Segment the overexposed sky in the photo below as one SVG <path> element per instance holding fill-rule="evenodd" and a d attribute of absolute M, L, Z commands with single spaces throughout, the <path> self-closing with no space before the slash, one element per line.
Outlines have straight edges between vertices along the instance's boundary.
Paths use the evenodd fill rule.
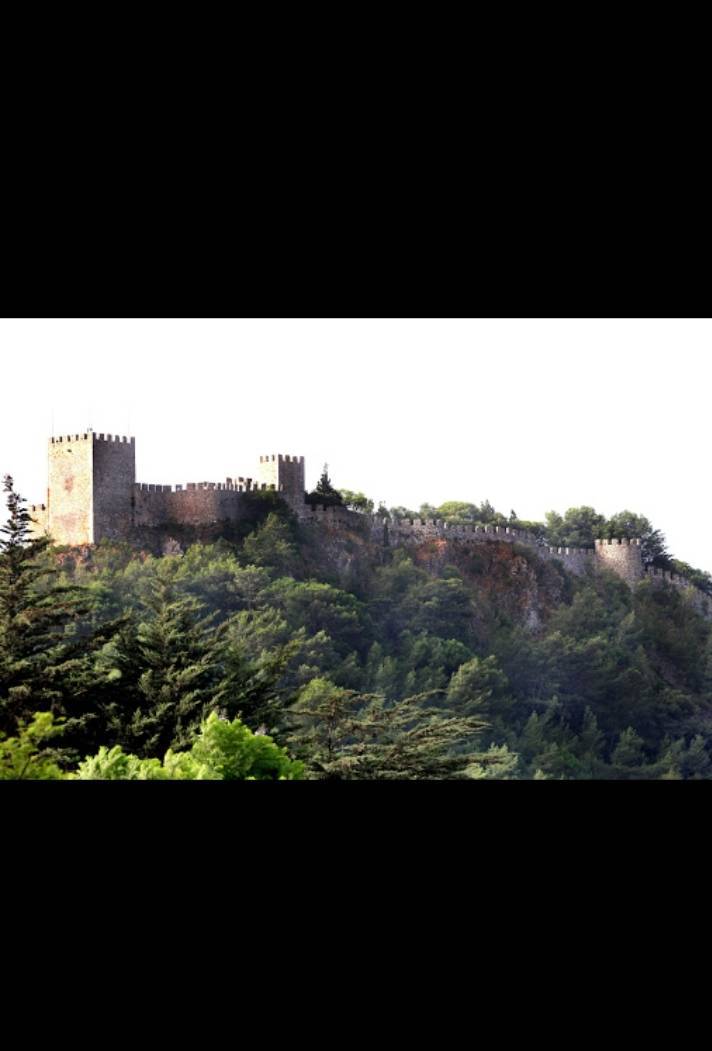
<path fill-rule="evenodd" d="M 224 480 L 226 476 L 253 475 L 260 453 L 304 454 L 310 489 L 326 460 L 335 486 L 361 490 L 378 502 L 415 508 L 451 499 L 492 502 L 500 511 L 539 520 L 547 510 L 587 504 L 608 515 L 626 509 L 645 514 L 666 534 L 673 555 L 712 573 L 712 498 L 708 481 L 711 440 L 712 320 L 247 319 L 21 319 L 0 321 L 1 373 L 0 472 L 13 474 L 21 492 L 34 502 L 46 497 L 46 438 L 86 429 L 136 436 L 138 481 L 157 483 Z"/>

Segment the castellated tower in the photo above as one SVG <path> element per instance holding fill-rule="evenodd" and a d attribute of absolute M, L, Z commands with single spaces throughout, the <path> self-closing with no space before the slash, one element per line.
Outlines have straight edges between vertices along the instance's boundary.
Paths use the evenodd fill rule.
<path fill-rule="evenodd" d="M 298 509 L 304 507 L 305 487 L 305 472 L 304 457 L 293 456 L 278 454 L 272 454 L 260 457 L 257 479 L 260 484 L 265 484 L 269 487 L 273 486 L 281 494 L 284 499 Z"/>
<path fill-rule="evenodd" d="M 135 439 L 87 432 L 51 439 L 49 445 L 49 481 L 46 523 L 45 527 L 56 543 L 70 545 L 93 544 L 104 538 L 125 538 L 130 535 L 133 523 L 133 500 L 135 477 Z"/>
<path fill-rule="evenodd" d="M 599 564 L 611 570 L 633 587 L 643 578 L 644 574 L 640 539 L 622 539 L 618 540 L 595 540 L 595 555 Z"/>

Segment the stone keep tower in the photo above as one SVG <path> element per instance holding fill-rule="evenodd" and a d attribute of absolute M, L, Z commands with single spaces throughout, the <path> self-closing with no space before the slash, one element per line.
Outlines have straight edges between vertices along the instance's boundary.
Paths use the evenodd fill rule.
<path fill-rule="evenodd" d="M 117 539 L 127 537 L 132 530 L 135 475 L 135 439 L 88 432 L 81 434 L 51 438 L 49 445 L 49 481 L 46 526 L 55 543 L 70 545 L 93 544 L 104 538 Z"/>
<path fill-rule="evenodd" d="M 284 499 L 298 508 L 304 506 L 305 486 L 305 470 L 304 457 L 293 456 L 278 454 L 260 456 L 257 480 L 260 484 L 265 484 L 269 487 L 274 486 L 276 490 L 280 492 Z"/>

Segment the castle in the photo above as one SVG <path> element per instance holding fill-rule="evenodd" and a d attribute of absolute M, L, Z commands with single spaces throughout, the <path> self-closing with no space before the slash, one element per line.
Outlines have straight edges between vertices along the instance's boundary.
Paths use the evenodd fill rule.
<path fill-rule="evenodd" d="M 159 528 L 173 525 L 198 526 L 220 522 L 234 522 L 243 517 L 249 505 L 245 494 L 259 490 L 275 490 L 299 514 L 305 506 L 304 457 L 278 455 L 261 456 L 254 477 L 227 478 L 223 483 L 195 482 L 176 486 L 137 483 L 135 465 L 135 438 L 87 431 L 83 433 L 50 438 L 48 453 L 48 488 L 46 504 L 32 505 L 36 531 L 49 534 L 57 544 L 76 546 L 97 543 L 103 539 L 130 540 L 141 528 Z"/>
<path fill-rule="evenodd" d="M 535 548 L 539 558 L 558 560 L 576 575 L 603 568 L 610 569 L 632 587 L 644 579 L 667 583 L 686 593 L 702 613 L 712 613 L 712 601 L 682 577 L 643 565 L 640 539 L 597 540 L 594 548 L 556 548 L 544 545 L 534 534 L 508 527 L 463 525 L 437 520 L 385 520 L 381 517 L 362 515 L 337 506 L 323 507 L 305 503 L 305 457 L 273 454 L 260 456 L 254 477 L 226 478 L 224 483 L 196 482 L 176 486 L 135 482 L 135 439 L 89 431 L 79 434 L 50 438 L 48 453 L 48 491 L 46 504 L 31 505 L 35 533 L 48 533 L 56 544 L 75 546 L 94 544 L 103 539 L 129 540 L 144 528 L 167 529 L 177 526 L 197 527 L 238 521 L 250 512 L 250 492 L 272 490 L 279 494 L 301 521 L 323 527 L 349 527 L 368 532 L 373 540 L 384 545 L 418 543 L 436 538 L 471 542 L 515 542 Z"/>

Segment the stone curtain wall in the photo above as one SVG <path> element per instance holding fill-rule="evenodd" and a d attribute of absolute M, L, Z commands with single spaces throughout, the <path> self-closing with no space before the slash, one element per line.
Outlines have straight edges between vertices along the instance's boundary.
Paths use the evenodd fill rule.
<path fill-rule="evenodd" d="M 35 505 L 30 505 L 31 522 L 30 531 L 32 536 L 41 536 L 49 532 L 49 513 L 47 505 L 43 504 Z"/>
<path fill-rule="evenodd" d="M 340 506 L 328 506 L 303 504 L 300 509 L 299 518 L 301 522 L 309 524 L 344 526 L 348 528 L 361 529 L 365 526 L 370 528 L 370 517 Z"/>
<path fill-rule="evenodd" d="M 237 521 L 245 515 L 245 505 L 244 490 L 217 483 L 191 483 L 185 487 L 136 485 L 134 491 L 136 527 L 157 527 L 175 525 L 198 526 L 209 525 L 224 521 Z"/>
<path fill-rule="evenodd" d="M 406 543 L 436 538 L 443 539 L 457 539 L 472 542 L 491 542 L 522 543 L 534 548 L 539 557 L 546 559 L 555 558 L 563 562 L 571 571 L 580 575 L 595 564 L 596 556 L 594 549 L 583 548 L 553 547 L 541 543 L 533 533 L 509 527 L 497 526 L 480 526 L 450 523 L 436 519 L 407 519 L 388 523 L 386 527 L 387 542 Z M 384 526 L 381 519 L 374 517 L 372 521 L 372 532 L 375 539 L 382 540 L 384 536 Z"/>

